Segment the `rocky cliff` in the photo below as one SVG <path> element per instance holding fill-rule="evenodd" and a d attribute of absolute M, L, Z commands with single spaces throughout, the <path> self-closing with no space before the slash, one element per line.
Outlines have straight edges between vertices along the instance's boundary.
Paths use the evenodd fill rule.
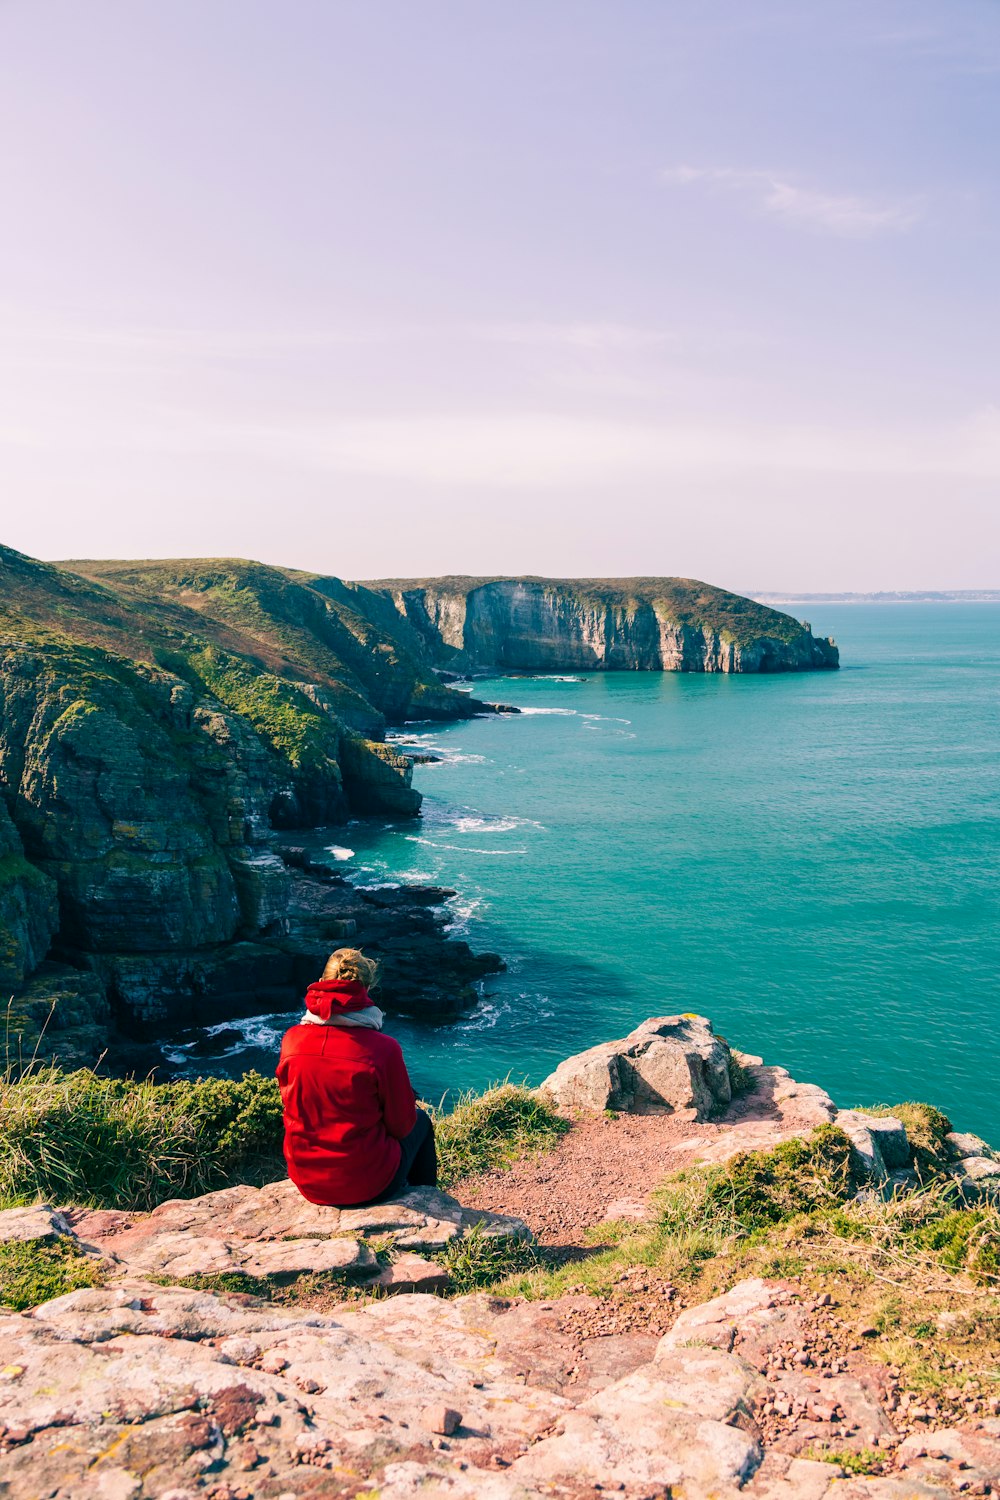
<path fill-rule="evenodd" d="M 274 831 L 335 823 L 355 812 L 407 817 L 420 809 L 409 761 L 384 743 L 386 725 L 415 715 L 460 718 L 487 708 L 437 682 L 403 625 L 391 636 L 378 624 L 385 600 L 325 579 L 321 589 L 271 568 L 233 562 L 52 566 L 0 548 L 0 987 L 17 995 L 19 1019 L 36 1018 L 49 992 L 62 1018 L 83 1008 L 89 1026 L 99 1027 L 109 1007 L 133 1032 L 182 1020 L 210 1020 L 258 992 L 291 1004 L 303 978 L 295 961 L 327 941 L 314 930 L 309 943 L 297 945 L 291 876 L 274 851 Z"/>
<path fill-rule="evenodd" d="M 837 668 L 840 656 L 833 641 L 814 638 L 809 627 L 785 614 L 694 580 L 674 579 L 581 580 L 452 578 L 433 580 L 388 580 L 367 585 L 386 596 L 425 644 L 430 660 L 454 670 L 524 671 L 623 670 L 718 672 L 771 672 Z"/>
<path fill-rule="evenodd" d="M 214 1020 L 252 1005 L 254 994 L 291 1005 L 302 980 L 302 963 L 340 930 L 338 917 L 318 923 L 311 894 L 299 911 L 294 878 L 274 851 L 275 832 L 335 824 L 351 813 L 409 817 L 420 809 L 409 760 L 386 745 L 386 726 L 412 719 L 463 719 L 492 707 L 444 685 L 448 672 L 553 669 L 765 671 L 837 666 L 837 651 L 792 618 L 723 591 L 685 580 L 445 579 L 371 586 L 231 559 L 45 564 L 0 547 L 0 985 L 17 996 L 21 1019 L 37 1018 L 50 992 L 61 1018 L 76 1015 L 92 1040 L 112 1014 L 132 1032 L 152 1033 L 174 1023 Z M 453 991 L 441 1000 L 446 1015 L 468 1002 L 471 968 L 463 957 Z"/>

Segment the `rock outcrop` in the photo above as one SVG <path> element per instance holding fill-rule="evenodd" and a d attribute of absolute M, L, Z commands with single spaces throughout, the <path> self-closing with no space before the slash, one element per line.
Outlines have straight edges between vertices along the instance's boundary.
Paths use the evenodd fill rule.
<path fill-rule="evenodd" d="M 410 817 L 420 809 L 408 759 L 384 743 L 385 727 L 415 712 L 462 719 L 486 707 L 440 684 L 400 621 L 392 636 L 378 622 L 386 601 L 327 581 L 323 590 L 276 570 L 240 563 L 121 565 L 80 564 L 87 576 L 0 548 L 0 988 L 15 995 L 15 1020 L 24 1021 L 30 1054 L 49 979 L 59 972 L 43 1051 L 58 1041 L 61 1056 L 95 1061 L 111 1017 L 130 1034 L 147 1035 L 179 1023 L 211 1022 L 254 1005 L 293 1006 L 317 943 L 301 944 L 289 873 L 275 851 L 275 832 L 340 823 L 352 812 Z M 88 1058 L 81 1026 L 97 1047 Z"/>
<path fill-rule="evenodd" d="M 533 1500 L 539 1496 L 594 1500 L 607 1493 L 692 1500 L 949 1500 L 957 1491 L 987 1496 L 1000 1481 L 1000 1420 L 941 1422 L 900 1443 L 882 1376 L 859 1355 L 844 1361 L 831 1352 L 824 1319 L 834 1312 L 783 1283 L 749 1278 L 707 1303 L 680 1311 L 659 1339 L 638 1333 L 611 1339 L 581 1334 L 590 1298 L 570 1295 L 549 1302 L 521 1303 L 484 1296 L 404 1295 L 317 1311 L 165 1283 L 187 1264 L 168 1243 L 167 1222 L 181 1223 L 182 1205 L 163 1205 L 159 1255 L 128 1226 L 85 1253 L 106 1264 L 108 1283 L 67 1293 L 24 1314 L 0 1315 L 0 1485 L 9 1500 L 257 1500 L 331 1500 L 335 1496 L 378 1496 L 380 1500 Z M 272 1251 L 266 1277 L 309 1259 L 367 1271 L 355 1223 L 348 1239 L 334 1237 L 341 1226 L 304 1219 L 277 1187 L 266 1203 L 237 1188 L 188 1205 L 190 1264 L 226 1256 L 235 1232 L 260 1234 L 270 1210 L 278 1228 L 321 1230 L 327 1237 L 243 1241 Z M 850 1478 L 836 1462 L 817 1462 L 810 1444 L 857 1429 L 896 1452 L 893 1474 Z M 383 1220 L 423 1246 L 448 1240 L 463 1212 L 437 1195 L 432 1203 L 387 1205 Z M 36 1208 L 0 1215 L 0 1238 L 50 1241 L 74 1232 L 64 1217 Z M 197 1235 L 207 1224 L 227 1237 L 211 1246 Z M 118 1244 L 134 1261 L 110 1260 L 106 1246 Z M 796 1414 L 777 1437 L 778 1410 Z M 102 1228 L 92 1214 L 77 1231 Z"/>
<path fill-rule="evenodd" d="M 648 1019 L 623 1039 L 602 1044 L 567 1059 L 540 1085 L 562 1109 L 609 1110 L 638 1114 L 668 1112 L 693 1120 L 706 1120 L 726 1107 L 732 1096 L 728 1067 L 729 1049 L 712 1031 L 711 1023 L 704 1017 L 692 1015 Z"/>
<path fill-rule="evenodd" d="M 1000 1494 L 1000 1399 L 959 1375 L 933 1396 L 913 1388 L 895 1362 L 894 1346 L 849 1302 L 859 1279 L 845 1268 L 831 1295 L 783 1231 L 764 1274 L 750 1274 L 738 1256 L 723 1288 L 666 1280 L 664 1263 L 622 1261 L 611 1293 L 572 1288 L 544 1299 L 480 1293 L 452 1296 L 455 1276 L 478 1256 L 537 1256 L 527 1220 L 423 1187 L 381 1205 L 341 1210 L 309 1204 L 285 1179 L 260 1188 L 242 1184 L 141 1212 L 32 1204 L 0 1212 L 0 1256 L 20 1311 L 0 1311 L 0 1493 L 8 1500 L 259 1500 L 597 1500 L 609 1493 L 642 1500 L 932 1500 Z M 561 1085 L 594 1114 L 606 1097 L 641 1118 L 598 1116 L 598 1126 L 627 1143 L 637 1123 L 663 1132 L 646 1184 L 652 1191 L 662 1173 L 789 1141 L 833 1120 L 843 1126 L 873 1173 L 899 1171 L 912 1155 L 902 1120 L 837 1109 L 822 1090 L 742 1056 L 747 1095 L 728 1099 L 729 1050 L 701 1017 L 654 1018 L 622 1041 L 569 1060 Z M 564 1150 L 575 1132 L 593 1144 L 593 1120 L 583 1119 L 536 1166 L 553 1191 L 573 1192 L 572 1161 L 589 1178 L 587 1159 Z M 72 1290 L 31 1307 L 21 1277 L 34 1255 L 43 1274 L 60 1256 Z M 962 1169 L 996 1154 L 978 1138 L 952 1133 L 946 1144 Z M 963 1308 L 934 1316 L 941 1332 L 976 1315 L 967 1284 Z M 885 1210 L 868 1188 L 856 1200 L 863 1212 Z M 970 1373 L 958 1357 L 947 1368 Z"/>
<path fill-rule="evenodd" d="M 694 580 L 668 578 L 612 580 L 500 579 L 453 578 L 449 579 L 378 581 L 369 588 L 382 591 L 425 645 L 431 659 L 454 670 L 497 671 L 637 670 L 715 672 L 771 672 L 837 668 L 840 656 L 832 641 L 814 638 L 809 627 L 778 611 Z"/>

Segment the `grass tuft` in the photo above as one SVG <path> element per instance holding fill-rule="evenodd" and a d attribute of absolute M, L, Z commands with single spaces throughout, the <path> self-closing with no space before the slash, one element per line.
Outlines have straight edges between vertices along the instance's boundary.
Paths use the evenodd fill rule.
<path fill-rule="evenodd" d="M 492 1236 L 483 1232 L 480 1226 L 475 1226 L 463 1236 L 452 1241 L 433 1257 L 448 1271 L 455 1295 L 496 1286 L 512 1277 L 533 1271 L 545 1264 L 543 1254 L 534 1243 L 509 1236 Z"/>
<path fill-rule="evenodd" d="M 731 1093 L 734 1098 L 740 1097 L 752 1091 L 754 1084 L 754 1080 L 749 1061 L 746 1054 L 730 1048 L 727 1064 Z"/>
<path fill-rule="evenodd" d="M 0 1243 L 0 1305 L 19 1312 L 37 1306 L 77 1289 L 102 1285 L 104 1274 L 101 1264 L 92 1257 L 82 1253 L 71 1238 L 63 1236 L 53 1241 L 15 1240 Z"/>
<path fill-rule="evenodd" d="M 462 1178 L 505 1167 L 524 1155 L 553 1149 L 569 1126 L 538 1093 L 508 1081 L 491 1087 L 481 1094 L 469 1093 L 462 1095 L 450 1113 L 435 1113 L 435 1127 L 441 1186 L 448 1188 Z"/>
<path fill-rule="evenodd" d="M 86 1206 L 146 1210 L 169 1198 L 195 1196 L 235 1181 L 265 1182 L 285 1174 L 281 1151 L 281 1105 L 276 1082 L 252 1073 L 240 1080 L 210 1079 L 167 1084 L 102 1078 L 88 1069 L 67 1073 L 52 1065 L 34 1069 L 18 1081 L 0 1080 L 0 1207 L 42 1200 Z"/>

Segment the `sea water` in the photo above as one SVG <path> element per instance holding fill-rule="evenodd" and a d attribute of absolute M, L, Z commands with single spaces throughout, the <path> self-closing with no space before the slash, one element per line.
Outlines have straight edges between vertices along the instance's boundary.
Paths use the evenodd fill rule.
<path fill-rule="evenodd" d="M 961 1126 L 1000 1139 L 1000 605 L 813 605 L 809 611 L 816 634 L 833 634 L 842 648 L 842 671 L 768 676 L 620 673 L 509 678 L 475 683 L 476 695 L 517 704 L 523 713 L 449 726 L 422 726 L 404 738 L 442 760 L 416 769 L 415 782 L 425 796 L 422 824 L 344 830 L 360 880 L 419 879 L 456 887 L 455 922 L 474 947 L 503 953 L 509 972 L 488 982 L 480 1009 L 457 1027 L 395 1026 L 426 1097 L 508 1075 L 538 1082 L 564 1055 L 625 1032 L 647 1015 L 699 1011 L 735 1044 L 825 1086 L 841 1104 L 927 1099 L 948 1111 Z"/>
<path fill-rule="evenodd" d="M 925 1099 L 948 1111 L 958 1127 L 1000 1138 L 1000 605 L 813 605 L 807 610 L 816 634 L 834 634 L 841 648 L 841 671 L 782 675 L 558 674 L 476 681 L 476 696 L 518 705 L 523 712 L 455 724 L 412 726 L 398 741 L 440 760 L 415 768 L 414 782 L 425 796 L 422 819 L 387 826 L 361 820 L 331 833 L 331 842 L 353 853 L 342 868 L 361 884 L 408 880 L 452 886 L 451 921 L 475 949 L 501 952 L 508 971 L 487 981 L 478 1009 L 458 1024 L 436 1027 L 393 1020 L 419 1090 L 428 1100 L 508 1076 L 537 1083 L 566 1055 L 628 1031 L 647 1015 L 699 1012 L 735 1045 L 827 1088 L 840 1105 Z"/>

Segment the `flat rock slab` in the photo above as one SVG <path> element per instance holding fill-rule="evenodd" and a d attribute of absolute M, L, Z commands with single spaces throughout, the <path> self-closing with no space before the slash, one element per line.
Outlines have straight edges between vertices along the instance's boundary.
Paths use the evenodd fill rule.
<path fill-rule="evenodd" d="M 15 1241 L 52 1241 L 71 1232 L 69 1223 L 63 1215 L 49 1206 L 44 1204 L 10 1209 L 0 1212 L 0 1243 Z"/>
<path fill-rule="evenodd" d="M 286 1277 L 308 1273 L 339 1273 L 356 1279 L 379 1269 L 368 1241 L 389 1242 L 391 1253 L 417 1255 L 440 1250 L 472 1230 L 489 1237 L 532 1238 L 524 1222 L 509 1216 L 466 1208 L 448 1194 L 429 1188 L 413 1189 L 396 1200 L 370 1207 L 343 1210 L 309 1203 L 287 1179 L 261 1188 L 237 1186 L 189 1200 L 172 1200 L 143 1215 L 101 1211 L 72 1213 L 72 1230 L 80 1241 L 115 1259 L 124 1275 L 176 1279 L 238 1272 L 257 1277 Z M 45 1234 L 48 1210 L 11 1210 L 17 1215 L 35 1214 L 34 1227 L 39 1235 Z M 398 1277 L 398 1290 L 412 1284 L 413 1276 Z M 397 1289 L 397 1281 L 390 1277 L 386 1289 Z M 420 1276 L 426 1285 L 429 1272 Z"/>

